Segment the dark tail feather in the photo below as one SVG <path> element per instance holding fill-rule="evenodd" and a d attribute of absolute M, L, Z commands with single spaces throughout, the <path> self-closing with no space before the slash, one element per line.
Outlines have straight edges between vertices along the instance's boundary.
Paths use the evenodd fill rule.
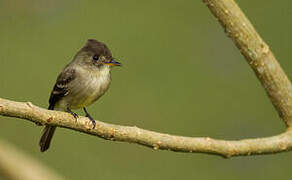
<path fill-rule="evenodd" d="M 49 148 L 50 144 L 51 141 L 53 136 L 56 129 L 56 126 L 52 126 L 46 125 L 43 131 L 41 138 L 39 142 L 40 147 L 40 151 L 43 152 L 47 150 Z"/>

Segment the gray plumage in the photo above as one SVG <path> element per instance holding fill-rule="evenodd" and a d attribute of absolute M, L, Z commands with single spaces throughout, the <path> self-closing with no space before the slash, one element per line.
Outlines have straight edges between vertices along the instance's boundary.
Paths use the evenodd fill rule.
<path fill-rule="evenodd" d="M 120 64 L 114 60 L 110 51 L 104 43 L 91 39 L 89 39 L 84 47 L 77 53 L 72 62 L 67 65 L 63 70 L 58 77 L 55 85 L 51 93 L 49 101 L 49 108 L 47 109 L 53 110 L 66 111 L 72 113 L 75 118 L 75 113 L 72 112 L 71 109 L 78 109 L 83 108 L 91 104 L 101 97 L 108 89 L 111 82 L 111 76 L 110 71 L 112 66 L 120 66 Z M 46 125 L 39 143 L 42 152 L 48 149 L 53 135 L 56 127 L 52 126 Z"/>

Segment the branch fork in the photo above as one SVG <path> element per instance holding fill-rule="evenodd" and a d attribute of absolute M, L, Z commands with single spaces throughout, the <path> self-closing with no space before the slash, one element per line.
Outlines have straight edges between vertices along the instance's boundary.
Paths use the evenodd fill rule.
<path fill-rule="evenodd" d="M 93 130 L 91 122 L 88 118 L 80 116 L 77 122 L 69 113 L 47 110 L 34 105 L 30 102 L 22 103 L 0 98 L 0 115 L 14 117 L 31 121 L 39 125 L 47 124 L 74 130 L 109 140 L 134 143 L 152 148 L 155 150 L 168 150 L 180 152 L 204 153 L 217 155 L 228 158 L 234 156 L 242 156 L 277 153 L 292 150 L 292 85 L 271 51 L 268 46 L 257 33 L 252 25 L 237 5 L 233 0 L 202 0 L 218 20 L 227 34 L 233 41 L 257 76 L 280 117 L 285 123 L 287 128 L 285 133 L 274 136 L 262 138 L 245 139 L 241 140 L 233 141 L 214 139 L 207 137 L 187 137 L 171 135 L 142 129 L 135 127 L 115 125 L 106 123 L 100 121 L 96 121 L 96 126 Z"/>

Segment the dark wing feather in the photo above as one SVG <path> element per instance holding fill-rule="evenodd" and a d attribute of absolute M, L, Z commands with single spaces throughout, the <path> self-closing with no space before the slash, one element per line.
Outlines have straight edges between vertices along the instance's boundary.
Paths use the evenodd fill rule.
<path fill-rule="evenodd" d="M 48 109 L 51 110 L 53 110 L 55 105 L 61 98 L 65 96 L 69 93 L 68 88 L 68 83 L 72 81 L 76 77 L 74 69 L 66 68 L 65 68 L 58 77 L 55 85 L 51 93 L 49 100 L 49 105 Z"/>

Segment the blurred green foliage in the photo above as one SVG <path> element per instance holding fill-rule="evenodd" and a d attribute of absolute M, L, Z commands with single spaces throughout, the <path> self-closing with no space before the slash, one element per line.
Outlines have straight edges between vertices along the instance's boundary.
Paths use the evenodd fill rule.
<path fill-rule="evenodd" d="M 110 48 L 113 54 L 124 66 L 113 70 L 113 80 L 110 90 L 96 103 L 88 108 L 91 113 L 96 119 L 111 123 L 136 126 L 161 132 L 187 136 L 209 136 L 214 138 L 237 139 L 270 136 L 282 132 L 285 128 L 256 77 L 232 42 L 225 34 L 217 21 L 201 1 L 170 1 L 164 0 L 136 1 L 132 0 L 116 1 L 108 0 L 92 1 L 86 0 L 82 1 L 74 0 L 68 1 L 1 0 L 0 5 L 0 97 L 21 101 L 29 101 L 42 107 L 47 107 L 49 94 L 59 72 L 73 57 L 89 37 L 104 41 Z M 27 121 L 0 116 L 0 137 L 8 140 L 69 179 L 146 179 L 288 179 L 291 175 L 290 161 L 292 157 L 292 152 L 272 155 L 245 157 L 238 157 L 228 160 L 219 157 L 201 154 L 190 154 L 151 150 L 137 145 L 107 141 L 66 129 L 58 129 L 49 152 L 39 153 L 38 141 L 41 133 L 41 128 Z M 238 0 L 239 4 L 273 52 L 290 78 L 292 62 L 287 55 L 291 49 L 289 42 L 292 33 L 291 12 L 292 1 L 250 1 Z"/>

